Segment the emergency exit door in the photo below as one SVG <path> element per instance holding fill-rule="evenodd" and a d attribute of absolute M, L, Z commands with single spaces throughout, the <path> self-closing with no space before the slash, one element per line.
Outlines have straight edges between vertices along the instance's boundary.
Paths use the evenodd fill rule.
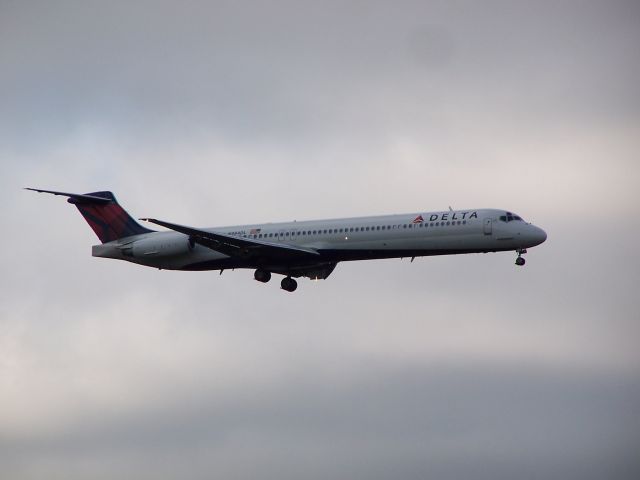
<path fill-rule="evenodd" d="M 483 230 L 485 235 L 491 235 L 492 233 L 492 219 L 490 218 L 485 218 L 484 221 L 484 225 Z"/>

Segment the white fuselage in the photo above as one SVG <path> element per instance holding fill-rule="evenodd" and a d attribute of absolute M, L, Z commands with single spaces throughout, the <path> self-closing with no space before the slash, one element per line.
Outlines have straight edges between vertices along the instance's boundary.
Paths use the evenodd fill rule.
<path fill-rule="evenodd" d="M 341 261 L 516 250 L 525 249 L 543 243 L 547 236 L 543 230 L 514 216 L 518 220 L 506 220 L 505 210 L 489 209 L 476 209 L 337 219 L 260 224 L 202 229 L 206 231 L 251 239 L 265 243 L 296 246 L 317 250 L 320 256 L 318 262 L 336 263 Z M 93 247 L 92 254 L 97 257 L 115 258 L 161 269 L 188 270 L 205 270 L 235 268 L 265 268 L 278 273 L 286 273 L 297 266 L 285 264 L 262 265 L 229 256 L 190 241 L 187 235 L 172 231 L 147 233 L 124 238 Z"/>

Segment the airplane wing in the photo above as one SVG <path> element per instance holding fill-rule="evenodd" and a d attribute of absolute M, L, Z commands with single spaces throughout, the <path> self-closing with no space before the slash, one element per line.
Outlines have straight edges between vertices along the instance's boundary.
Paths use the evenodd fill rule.
<path fill-rule="evenodd" d="M 294 260 L 317 259 L 320 255 L 316 250 L 308 248 L 239 237 L 219 233 L 215 233 L 195 228 L 171 223 L 151 218 L 143 218 L 139 220 L 157 224 L 189 236 L 194 242 L 229 256 L 241 258 L 245 260 L 256 259 L 283 260 Z"/>

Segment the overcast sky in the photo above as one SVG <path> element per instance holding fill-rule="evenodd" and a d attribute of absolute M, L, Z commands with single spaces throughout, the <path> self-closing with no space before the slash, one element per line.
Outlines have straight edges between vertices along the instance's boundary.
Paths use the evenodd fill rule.
<path fill-rule="evenodd" d="M 43 2 L 0 0 L 0 435 L 1 477 L 15 479 L 255 479 L 448 479 L 475 478 L 640 479 L 640 316 L 638 312 L 640 209 L 640 6 L 636 1 L 248 2 Z M 90 246 L 99 242 L 76 210 L 60 199 L 20 190 L 27 186 L 82 192 L 111 189 L 129 213 L 199 226 L 482 207 L 509 209 L 548 231 L 548 242 L 529 251 L 525 268 L 514 266 L 515 253 L 342 263 L 326 281 L 302 281 L 294 295 L 254 281 L 251 271 L 189 273 L 161 271 L 90 257 Z"/>

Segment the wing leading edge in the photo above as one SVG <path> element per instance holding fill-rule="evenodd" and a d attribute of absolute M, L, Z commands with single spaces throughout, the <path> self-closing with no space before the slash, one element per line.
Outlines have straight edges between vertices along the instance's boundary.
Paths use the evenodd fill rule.
<path fill-rule="evenodd" d="M 151 218 L 141 218 L 140 220 L 156 224 L 189 236 L 192 241 L 196 243 L 229 256 L 248 260 L 253 259 L 260 260 L 279 261 L 317 260 L 320 255 L 318 251 L 310 248 L 268 242 L 216 233 Z"/>

